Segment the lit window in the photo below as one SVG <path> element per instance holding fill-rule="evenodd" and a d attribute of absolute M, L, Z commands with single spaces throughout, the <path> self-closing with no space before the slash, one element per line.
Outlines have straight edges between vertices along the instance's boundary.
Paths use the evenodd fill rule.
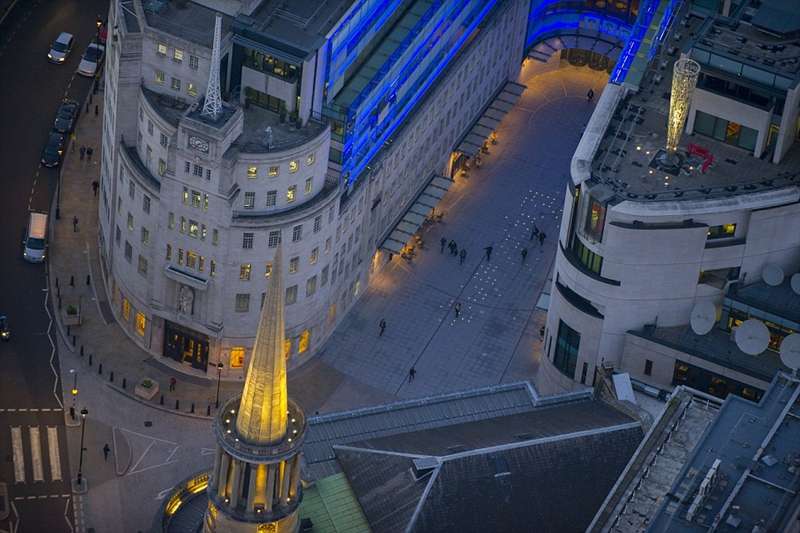
<path fill-rule="evenodd" d="M 181 50 L 175 49 L 173 53 L 173 59 L 178 62 L 182 62 L 183 56 L 183 51 Z"/>
<path fill-rule="evenodd" d="M 237 294 L 235 302 L 235 311 L 240 312 L 245 312 L 249 311 L 250 298 L 250 294 Z"/>
<path fill-rule="evenodd" d="M 254 237 L 254 233 L 251 232 L 247 232 L 243 234 L 243 243 L 242 245 L 243 249 L 252 249 L 253 247 Z"/>
<path fill-rule="evenodd" d="M 271 231 L 269 232 L 268 241 L 268 247 L 271 248 L 275 248 L 277 245 L 279 241 L 280 232 L 278 231 Z"/>
<path fill-rule="evenodd" d="M 292 202 L 296 199 L 296 187 L 295 185 L 288 187 L 287 194 L 287 202 L 291 203 Z"/>
<path fill-rule="evenodd" d="M 291 161 L 289 165 L 289 169 L 290 173 L 296 172 L 299 168 L 299 166 L 298 161 Z"/>
<path fill-rule="evenodd" d="M 246 192 L 244 198 L 244 208 L 247 209 L 253 209 L 255 205 L 255 192 Z"/>
<path fill-rule="evenodd" d="M 142 313 L 137 311 L 136 316 L 136 329 L 137 333 L 141 336 L 145 336 L 146 327 L 146 323 L 147 323 L 145 315 Z"/>
<path fill-rule="evenodd" d="M 725 225 L 710 226 L 708 230 L 708 240 L 716 239 L 732 237 L 735 235 L 736 224 L 723 224 Z"/>
<path fill-rule="evenodd" d="M 178 264 L 183 265 L 184 255 L 184 250 L 181 248 L 179 248 L 178 255 Z"/>
<path fill-rule="evenodd" d="M 216 261 L 212 260 L 211 262 L 210 269 L 210 274 L 213 278 L 215 276 L 216 272 Z"/>
<path fill-rule="evenodd" d="M 192 207 L 198 208 L 200 207 L 201 197 L 201 193 L 197 191 L 193 190 L 191 192 L 191 203 Z"/>
<path fill-rule="evenodd" d="M 203 210 L 208 211 L 209 207 L 209 195 L 207 194 L 204 195 L 203 206 Z"/>
<path fill-rule="evenodd" d="M 182 216 L 181 215 L 181 220 L 180 229 L 181 233 L 186 233 L 186 218 Z"/>
<path fill-rule="evenodd" d="M 303 353 L 308 350 L 310 339 L 310 330 L 305 330 L 301 335 L 298 344 L 298 354 Z"/>
<path fill-rule="evenodd" d="M 301 240 L 302 238 L 302 225 L 297 225 L 293 227 L 292 238 L 292 242 L 297 242 Z"/>
<path fill-rule="evenodd" d="M 289 359 L 291 352 L 291 339 L 286 339 L 285 342 L 285 359 Z M 295 292 L 296 294 L 296 289 Z"/>
<path fill-rule="evenodd" d="M 277 191 L 273 190 L 267 192 L 266 206 L 269 207 L 273 207 L 276 205 L 276 201 Z"/>
<path fill-rule="evenodd" d="M 163 85 L 165 82 L 165 73 L 160 71 L 156 71 L 155 76 L 155 83 Z"/>
<path fill-rule="evenodd" d="M 256 179 L 257 177 L 257 167 L 249 167 L 248 166 L 246 175 L 248 179 Z"/>
<path fill-rule="evenodd" d="M 318 260 L 318 247 L 316 247 L 311 251 L 310 258 L 310 264 L 316 264 Z"/>
<path fill-rule="evenodd" d="M 197 95 L 197 88 L 195 84 L 193 83 L 188 83 L 187 86 L 187 94 L 192 97 L 196 97 Z"/>
<path fill-rule="evenodd" d="M 285 303 L 288 304 L 295 303 L 297 299 L 297 285 L 286 288 L 285 299 Z"/>
<path fill-rule="evenodd" d="M 308 156 L 307 161 L 308 165 L 312 165 L 314 163 L 315 159 L 315 153 L 314 155 L 313 153 Z"/>
<path fill-rule="evenodd" d="M 162 177 L 165 173 L 167 168 L 167 164 L 165 160 L 161 159 L 159 159 L 158 170 L 158 174 Z"/>
<path fill-rule="evenodd" d="M 131 307 L 130 302 L 127 298 L 123 297 L 122 308 L 123 316 L 126 321 L 130 319 L 130 315 Z"/>
<path fill-rule="evenodd" d="M 311 193 L 312 192 L 313 180 L 312 178 L 309 178 L 305 180 L 305 194 L 307 195 Z"/>
<path fill-rule="evenodd" d="M 240 280 L 250 280 L 250 276 L 251 266 L 250 264 L 243 264 L 241 265 L 240 266 Z"/>
<path fill-rule="evenodd" d="M 172 257 L 172 248 L 171 244 L 167 244 L 166 249 L 166 260 L 170 261 Z"/>
<path fill-rule="evenodd" d="M 128 229 L 132 231 L 133 229 L 133 217 L 131 213 L 128 213 L 127 218 L 127 225 Z"/>
<path fill-rule="evenodd" d="M 244 347 L 232 347 L 231 350 L 230 357 L 229 368 L 234 369 L 242 369 L 244 361 L 245 353 Z"/>
<path fill-rule="evenodd" d="M 205 240 L 207 235 L 207 229 L 205 224 L 201 224 L 201 228 L 200 235 L 201 240 Z"/>
<path fill-rule="evenodd" d="M 289 269 L 289 273 L 292 274 L 297 272 L 299 267 L 299 257 L 294 257 L 290 259 Z"/>
<path fill-rule="evenodd" d="M 270 277 L 273 266 L 273 264 L 271 263 L 267 263 L 266 265 L 265 274 L 265 278 L 269 278 Z"/>
<path fill-rule="evenodd" d="M 268 173 L 269 177 L 275 177 L 279 176 L 279 166 L 271 166 L 269 167 L 269 171 Z"/>
<path fill-rule="evenodd" d="M 190 219 L 189 222 L 189 235 L 193 237 L 198 237 L 199 229 L 199 223 L 196 221 Z"/>
<path fill-rule="evenodd" d="M 166 56 L 167 50 L 167 46 L 164 44 L 159 43 L 157 46 L 157 51 L 158 55 L 162 56 Z"/>
<path fill-rule="evenodd" d="M 188 201 L 189 195 L 189 191 L 187 187 L 183 187 L 182 199 L 182 203 L 186 204 Z"/>
<path fill-rule="evenodd" d="M 328 323 L 331 324 L 333 323 L 336 315 L 336 305 L 335 303 L 330 306 L 329 310 L 329 314 Z"/>
<path fill-rule="evenodd" d="M 204 270 L 204 263 L 205 259 L 204 256 L 199 256 L 198 259 L 198 270 L 199 272 L 203 272 Z"/>

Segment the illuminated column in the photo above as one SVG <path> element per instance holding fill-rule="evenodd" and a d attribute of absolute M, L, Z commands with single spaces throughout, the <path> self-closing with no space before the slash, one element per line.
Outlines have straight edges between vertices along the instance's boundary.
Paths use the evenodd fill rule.
<path fill-rule="evenodd" d="M 674 156 L 677 151 L 678 145 L 691 103 L 692 95 L 697 83 L 697 79 L 700 71 L 700 64 L 688 58 L 683 58 L 675 62 L 674 66 L 668 123 L 667 142 L 666 150 L 668 158 Z"/>

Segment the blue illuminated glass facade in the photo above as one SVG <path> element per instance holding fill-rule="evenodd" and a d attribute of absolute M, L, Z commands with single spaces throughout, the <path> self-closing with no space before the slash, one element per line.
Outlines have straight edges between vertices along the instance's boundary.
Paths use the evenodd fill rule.
<path fill-rule="evenodd" d="M 350 184 L 354 182 L 380 148 L 392 135 L 459 51 L 465 47 L 499 0 L 436 0 L 392 1 L 364 0 L 356 5 L 332 33 L 328 43 L 327 90 L 324 112 L 332 121 L 332 138 L 343 143 L 341 156 L 342 174 Z"/>

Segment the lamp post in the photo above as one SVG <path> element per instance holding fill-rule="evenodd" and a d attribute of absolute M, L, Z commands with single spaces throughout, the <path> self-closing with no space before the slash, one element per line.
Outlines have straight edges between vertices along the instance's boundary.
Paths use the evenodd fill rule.
<path fill-rule="evenodd" d="M 77 483 L 79 486 L 82 482 L 82 469 L 83 453 L 86 449 L 84 446 L 85 424 L 86 417 L 88 414 L 88 410 L 84 407 L 80 412 L 82 420 L 81 424 L 82 424 L 81 438 L 80 451 L 79 468 L 78 472 Z"/>
<path fill-rule="evenodd" d="M 70 415 L 73 421 L 75 418 L 75 409 L 76 397 L 78 392 L 77 385 L 77 371 L 74 369 L 70 369 L 70 373 L 74 373 L 74 384 L 72 390 L 73 404 L 70 410 Z"/>
<path fill-rule="evenodd" d="M 223 362 L 222 364 L 221 362 L 217 364 L 218 374 L 218 379 L 216 396 L 215 405 L 216 408 L 219 408 L 219 395 L 220 387 L 221 375 L 221 371 L 224 367 Z"/>

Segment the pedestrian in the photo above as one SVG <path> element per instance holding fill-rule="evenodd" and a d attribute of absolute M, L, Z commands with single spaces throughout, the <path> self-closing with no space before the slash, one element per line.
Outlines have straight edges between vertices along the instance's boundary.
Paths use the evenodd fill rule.
<path fill-rule="evenodd" d="M 454 307 L 456 318 L 458 318 L 459 314 L 460 314 L 462 305 L 461 304 L 459 301 L 457 301 Z"/>
<path fill-rule="evenodd" d="M 544 339 L 545 327 L 544 325 L 540 327 L 540 335 L 542 339 Z"/>
<path fill-rule="evenodd" d="M 86 152 L 86 150 L 85 146 L 82 145 L 79 150 L 80 158 L 80 160 L 83 160 Z"/>
<path fill-rule="evenodd" d="M 71 138 L 71 153 L 74 153 L 75 150 L 74 149 L 76 138 L 76 134 L 73 132 L 71 135 L 70 140 Z"/>
<path fill-rule="evenodd" d="M 539 233 L 539 231 L 538 227 L 534 224 L 530 240 L 533 240 L 538 237 Z"/>
<path fill-rule="evenodd" d="M 461 252 L 460 253 L 460 264 L 463 264 L 466 258 L 467 253 L 465 249 L 462 248 Z"/>
<path fill-rule="evenodd" d="M 99 182 L 96 180 L 95 179 L 92 183 L 92 188 L 95 196 L 97 195 L 97 191 L 99 187 Z"/>
<path fill-rule="evenodd" d="M 171 377 L 169 381 L 169 391 L 175 391 L 176 389 L 177 380 L 175 377 Z"/>
<path fill-rule="evenodd" d="M 73 232 L 77 232 L 78 219 L 77 216 L 74 216 L 73 219 Z"/>
<path fill-rule="evenodd" d="M 587 99 L 590 104 L 593 102 L 594 94 L 593 90 L 590 88 L 587 94 Z"/>
<path fill-rule="evenodd" d="M 453 252 L 452 252 L 454 256 L 458 256 L 458 248 L 457 243 L 453 242 L 454 246 L 453 247 Z"/>
<path fill-rule="evenodd" d="M 409 383 L 414 379 L 416 372 L 416 371 L 413 365 L 409 371 L 409 377 L 408 379 Z"/>
<path fill-rule="evenodd" d="M 528 251 L 526 247 L 525 249 L 524 246 L 521 251 L 522 259 L 523 264 L 525 262 Z"/>
<path fill-rule="evenodd" d="M 454 240 L 451 240 L 449 244 L 448 243 L 448 247 L 450 250 L 451 254 L 455 255 L 454 254 L 454 249 L 456 248 L 456 244 Z"/>
<path fill-rule="evenodd" d="M 490 244 L 490 246 L 484 248 L 486 255 L 487 261 L 490 261 L 492 250 L 493 252 L 493 248 Z"/>
<path fill-rule="evenodd" d="M 441 252 L 442 254 L 445 247 L 447 244 L 447 240 L 444 236 L 440 239 L 441 247 Z"/>
<path fill-rule="evenodd" d="M 380 332 L 379 336 L 382 336 L 387 326 L 385 319 L 381 319 L 379 326 L 380 328 Z"/>
<path fill-rule="evenodd" d="M 87 147 L 86 152 L 87 160 L 91 160 L 91 157 L 93 153 L 93 149 L 91 147 Z"/>
<path fill-rule="evenodd" d="M 106 443 L 103 448 L 104 458 L 106 461 L 111 450 L 108 443 Z"/>
<path fill-rule="evenodd" d="M 540 232 L 539 237 L 539 238 L 540 245 L 543 245 L 543 243 L 546 237 L 546 235 L 544 232 Z"/>

